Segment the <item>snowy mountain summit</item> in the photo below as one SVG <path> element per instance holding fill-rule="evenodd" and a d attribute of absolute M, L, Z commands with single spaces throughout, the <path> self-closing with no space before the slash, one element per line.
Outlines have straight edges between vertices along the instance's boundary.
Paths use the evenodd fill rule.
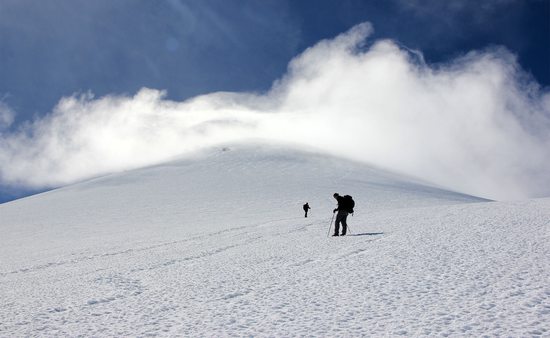
<path fill-rule="evenodd" d="M 550 198 L 512 202 L 494 202 L 438 188 L 417 180 L 358 163 L 315 153 L 265 145 L 251 146 L 237 145 L 214 149 L 170 163 L 102 177 L 0 205 L 0 336 L 329 336 L 550 336 Z M 348 218 L 349 231 L 346 237 L 328 237 L 335 204 L 332 193 L 351 194 L 356 202 L 355 213 Z M 308 201 L 312 209 L 305 219 L 302 205 Z"/>

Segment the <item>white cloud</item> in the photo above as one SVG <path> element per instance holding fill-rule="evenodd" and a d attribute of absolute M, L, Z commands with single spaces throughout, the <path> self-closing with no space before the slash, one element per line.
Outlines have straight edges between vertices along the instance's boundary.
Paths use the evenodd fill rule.
<path fill-rule="evenodd" d="M 8 105 L 3 102 L 0 101 L 0 131 L 11 126 L 14 120 L 15 113 L 13 111 Z"/>
<path fill-rule="evenodd" d="M 63 98 L 50 115 L 36 121 L 20 131 L 1 136 L 0 151 L 2 181 L 36 187 L 62 185 L 93 176 L 162 162 L 209 146 L 255 138 L 320 148 L 326 152 L 404 172 L 456 190 L 480 196 L 503 199 L 550 195 L 550 94 L 542 90 L 523 73 L 512 55 L 503 49 L 473 52 L 444 66 L 433 68 L 423 63 L 422 58 L 399 47 L 391 40 L 378 41 L 366 50 L 363 44 L 372 30 L 369 24 L 362 24 L 331 40 L 321 41 L 291 61 L 288 72 L 267 94 L 215 93 L 180 102 L 165 100 L 162 91 L 144 88 L 133 97 L 115 96 L 96 98 L 90 96 Z"/>

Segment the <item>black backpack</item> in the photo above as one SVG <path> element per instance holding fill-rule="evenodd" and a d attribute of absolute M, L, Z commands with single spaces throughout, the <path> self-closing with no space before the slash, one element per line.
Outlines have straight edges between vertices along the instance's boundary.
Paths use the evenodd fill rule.
<path fill-rule="evenodd" d="M 351 195 L 346 195 L 343 197 L 345 202 L 344 206 L 347 210 L 350 213 L 354 213 L 355 202 L 354 201 Z"/>

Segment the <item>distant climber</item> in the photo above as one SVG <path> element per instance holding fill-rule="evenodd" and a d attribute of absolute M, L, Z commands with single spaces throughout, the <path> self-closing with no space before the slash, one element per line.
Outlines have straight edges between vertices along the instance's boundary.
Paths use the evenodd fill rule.
<path fill-rule="evenodd" d="M 305 216 L 307 219 L 308 210 L 311 209 L 307 201 L 303 206 L 303 210 L 305 211 Z"/>
<path fill-rule="evenodd" d="M 340 222 L 342 225 L 342 232 L 340 236 L 345 236 L 347 231 L 347 217 L 349 214 L 354 212 L 353 210 L 355 203 L 350 195 L 341 196 L 337 193 L 334 193 L 333 197 L 337 200 L 338 204 L 337 208 L 333 210 L 333 213 L 338 212 L 336 216 L 335 225 L 335 230 L 333 236 L 339 236 Z"/>

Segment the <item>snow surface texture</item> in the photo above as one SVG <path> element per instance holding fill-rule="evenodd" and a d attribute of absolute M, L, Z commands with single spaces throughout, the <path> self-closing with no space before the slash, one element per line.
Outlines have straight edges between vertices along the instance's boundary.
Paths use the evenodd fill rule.
<path fill-rule="evenodd" d="M 218 149 L 177 162 L 104 177 L 0 205 L 0 336 L 230 336 L 364 336 L 483 336 L 550 336 L 550 199 L 496 203 L 435 188 L 407 178 L 364 165 L 313 154 L 266 146 L 246 147 L 237 145 L 226 151 Z M 355 216 L 349 217 L 350 233 L 347 237 L 327 238 L 334 203 L 333 192 L 353 195 L 357 203 Z M 305 219 L 301 207 L 307 201 L 313 209 Z"/>

